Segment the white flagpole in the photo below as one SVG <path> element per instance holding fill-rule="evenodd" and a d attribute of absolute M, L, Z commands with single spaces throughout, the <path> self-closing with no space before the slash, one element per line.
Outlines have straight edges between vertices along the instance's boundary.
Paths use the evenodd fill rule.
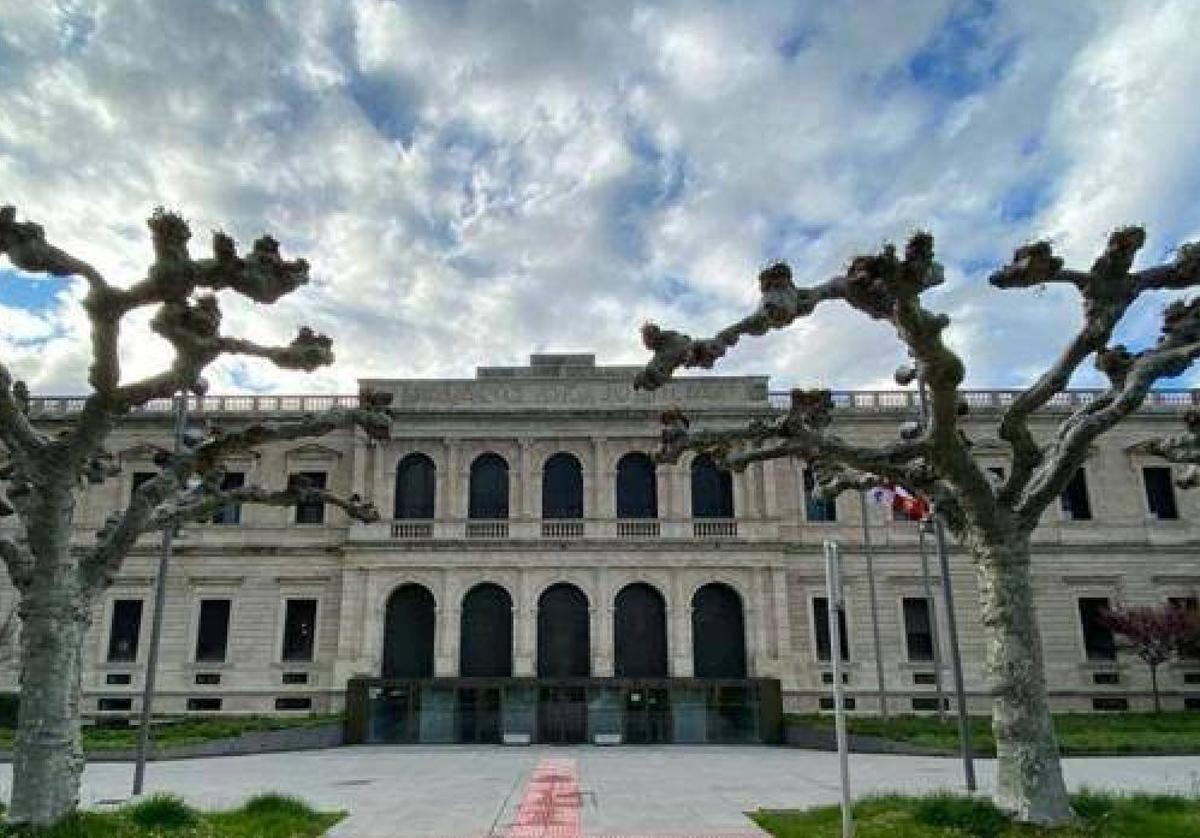
<path fill-rule="evenodd" d="M 854 830 L 852 817 L 847 737 L 842 676 L 840 620 L 839 615 L 843 606 L 841 585 L 839 545 L 833 541 L 825 541 L 825 547 L 828 615 L 830 646 L 830 657 L 832 664 L 835 725 L 840 768 L 842 823 L 842 838 L 853 838 Z"/>

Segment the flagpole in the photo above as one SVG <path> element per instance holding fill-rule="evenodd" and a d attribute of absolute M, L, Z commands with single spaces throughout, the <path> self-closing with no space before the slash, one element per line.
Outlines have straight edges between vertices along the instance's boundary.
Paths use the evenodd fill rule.
<path fill-rule="evenodd" d="M 926 518 L 918 521 L 919 546 L 923 587 L 928 609 L 932 657 L 933 661 L 937 706 L 938 721 L 944 724 L 946 717 L 945 699 L 943 681 L 936 602 L 932 593 L 926 541 L 926 527 L 932 527 L 932 518 Z"/>
<path fill-rule="evenodd" d="M 868 583 L 869 601 L 870 606 L 880 714 L 883 720 L 888 720 L 887 699 L 879 622 L 876 583 L 873 562 L 873 553 L 869 530 L 868 515 L 865 492 L 860 489 L 859 494 L 862 528 L 862 539 Z"/>

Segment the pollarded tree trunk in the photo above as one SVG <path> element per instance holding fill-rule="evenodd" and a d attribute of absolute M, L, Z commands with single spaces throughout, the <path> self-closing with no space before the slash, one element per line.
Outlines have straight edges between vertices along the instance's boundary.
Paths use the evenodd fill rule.
<path fill-rule="evenodd" d="M 18 725 L 14 750 L 12 807 L 9 813 L 9 822 L 48 826 L 76 808 L 84 762 L 79 717 L 83 641 L 90 621 L 90 596 L 81 589 L 77 567 L 66 544 L 57 556 L 39 558 L 39 571 L 21 597 L 21 686 Z"/>
<path fill-rule="evenodd" d="M 998 754 L 996 804 L 1012 813 L 1022 821 L 1057 825 L 1071 819 L 1071 810 L 1061 770 L 1059 753 L 1046 692 L 1041 635 L 1038 627 L 1033 593 L 1029 537 L 1022 534 L 1007 533 L 987 536 L 977 541 L 974 550 L 980 586 L 982 617 L 987 643 L 987 659 L 994 694 L 993 727 Z"/>

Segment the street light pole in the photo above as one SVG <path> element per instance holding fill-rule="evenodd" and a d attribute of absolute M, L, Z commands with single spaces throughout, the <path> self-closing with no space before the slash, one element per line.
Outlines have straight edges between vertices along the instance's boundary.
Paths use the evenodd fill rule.
<path fill-rule="evenodd" d="M 876 583 L 873 564 L 873 552 L 870 537 L 868 521 L 868 509 L 864 492 L 859 490 L 860 512 L 862 523 L 862 541 L 865 558 L 871 616 L 879 704 L 881 716 L 886 722 L 888 715 L 882 648 L 879 624 Z"/>
<path fill-rule="evenodd" d="M 975 792 L 977 787 L 973 759 L 970 725 L 964 683 L 961 654 L 957 630 L 950 570 L 943 523 L 938 516 L 935 502 L 932 509 L 947 617 L 947 628 L 953 663 L 953 673 L 957 698 L 959 728 L 965 783 L 968 791 Z"/>
<path fill-rule="evenodd" d="M 146 758 L 149 745 L 152 710 L 166 590 L 167 575 L 172 554 L 174 528 L 170 526 L 163 529 L 160 556 L 156 581 L 155 595 L 151 634 L 145 671 L 138 744 L 133 782 L 132 795 L 139 796 L 143 792 Z M 176 396 L 174 438 L 174 453 L 177 458 L 183 451 L 187 418 L 188 398 L 185 391 Z"/>

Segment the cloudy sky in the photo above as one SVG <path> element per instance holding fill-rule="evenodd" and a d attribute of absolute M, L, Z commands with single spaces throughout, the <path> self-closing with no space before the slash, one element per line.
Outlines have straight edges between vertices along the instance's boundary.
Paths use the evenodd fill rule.
<path fill-rule="evenodd" d="M 1040 369 L 1079 317 L 1067 291 L 995 292 L 985 275 L 1030 237 L 1050 237 L 1069 259 L 1087 266 L 1113 226 L 1141 222 L 1150 232 L 1142 263 L 1159 260 L 1200 232 L 1200 16 L 1194 0 L 971 2 L 787 2 L 463 1 L 96 2 L 0 0 L 0 200 L 45 226 L 50 237 L 124 285 L 144 273 L 149 251 L 144 219 L 160 203 L 190 219 L 199 253 L 216 227 L 247 245 L 265 230 L 312 263 L 313 283 L 275 307 L 225 299 L 227 332 L 283 343 L 305 322 L 334 337 L 338 363 L 312 376 L 279 372 L 258 362 L 224 361 L 211 371 L 215 391 L 351 391 L 358 376 L 470 376 L 476 365 L 521 363 L 531 351 L 592 351 L 608 364 L 643 361 L 636 328 L 647 318 L 695 333 L 717 329 L 755 304 L 757 269 L 785 258 L 803 282 L 822 280 L 854 255 L 923 227 L 933 231 L 950 281 L 927 300 L 954 317 L 953 344 L 967 357 L 973 386 L 1013 386 Z M 883 387 L 903 352 L 887 330 L 844 311 L 825 309 L 799 327 L 737 348 L 722 370 L 770 373 L 775 386 Z M 81 392 L 86 362 L 80 282 L 23 276 L 0 257 L 0 358 L 42 393 Z M 157 370 L 165 347 L 145 329 L 150 312 L 130 320 L 123 339 L 127 378 Z M 1124 336 L 1134 344 L 1152 339 L 1162 300 L 1146 300 L 1131 316 Z"/>

